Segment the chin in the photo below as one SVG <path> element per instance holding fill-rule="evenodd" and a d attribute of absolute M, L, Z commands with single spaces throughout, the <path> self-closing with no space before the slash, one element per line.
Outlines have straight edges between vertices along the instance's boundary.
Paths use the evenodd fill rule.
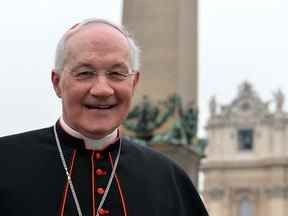
<path fill-rule="evenodd" d="M 113 132 L 118 126 L 110 126 L 112 125 L 105 127 L 105 126 L 103 122 L 98 122 L 96 127 L 84 127 L 81 133 L 86 136 L 90 138 L 92 138 L 97 139 L 102 138 L 107 135 Z"/>

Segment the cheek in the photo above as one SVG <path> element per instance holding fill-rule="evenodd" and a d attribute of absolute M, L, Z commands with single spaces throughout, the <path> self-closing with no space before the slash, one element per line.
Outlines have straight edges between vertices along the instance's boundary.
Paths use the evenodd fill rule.
<path fill-rule="evenodd" d="M 67 83 L 63 85 L 63 86 L 65 90 L 63 91 L 62 98 L 63 101 L 70 109 L 74 109 L 73 108 L 76 104 L 80 104 L 83 97 L 84 91 L 80 86 L 74 86 L 68 83 Z"/>
<path fill-rule="evenodd" d="M 129 86 L 127 88 L 126 86 L 124 87 L 120 89 L 119 88 L 118 94 L 119 92 L 119 97 L 121 97 L 122 102 L 129 105 L 133 95 L 133 88 Z"/>

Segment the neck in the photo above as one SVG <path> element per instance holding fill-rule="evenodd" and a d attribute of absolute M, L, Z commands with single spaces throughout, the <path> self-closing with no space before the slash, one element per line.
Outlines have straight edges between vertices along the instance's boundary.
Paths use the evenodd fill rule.
<path fill-rule="evenodd" d="M 104 137 L 100 139 L 93 139 L 85 136 L 80 133 L 69 126 L 64 120 L 62 116 L 61 116 L 60 120 L 60 124 L 64 131 L 68 133 L 68 134 L 72 136 L 83 140 L 85 145 L 85 148 L 91 150 L 102 150 L 111 144 L 114 143 L 118 136 L 118 129 L 116 129 L 111 133 Z"/>

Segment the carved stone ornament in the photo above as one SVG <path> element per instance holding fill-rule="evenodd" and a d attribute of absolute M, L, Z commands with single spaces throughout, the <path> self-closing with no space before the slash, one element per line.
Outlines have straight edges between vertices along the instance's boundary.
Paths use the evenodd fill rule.
<path fill-rule="evenodd" d="M 218 105 L 222 108 L 219 113 L 215 114 L 214 110 L 215 102 L 211 99 L 210 102 L 210 109 L 211 117 L 208 122 L 207 128 L 224 127 L 252 127 L 256 124 L 263 121 L 271 116 L 271 113 L 269 109 L 269 103 L 261 100 L 261 99 L 253 88 L 253 87 L 249 82 L 245 81 L 239 87 L 238 92 L 236 97 L 230 104 L 224 105 Z M 214 116 L 211 114 L 214 113 Z"/>
<path fill-rule="evenodd" d="M 274 99 L 276 104 L 276 112 L 282 112 L 283 110 L 284 103 L 285 101 L 285 97 L 282 91 L 279 89 L 278 91 L 273 94 L 274 95 Z"/>
<path fill-rule="evenodd" d="M 215 115 L 216 113 L 217 115 L 217 103 L 215 95 L 214 97 L 213 95 L 210 99 L 209 104 L 209 108 L 211 117 Z"/>

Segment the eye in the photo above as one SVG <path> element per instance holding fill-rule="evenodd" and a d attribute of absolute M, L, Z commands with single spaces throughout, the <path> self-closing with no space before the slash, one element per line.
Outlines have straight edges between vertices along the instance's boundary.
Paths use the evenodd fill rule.
<path fill-rule="evenodd" d="M 119 81 L 127 79 L 128 75 L 129 77 L 129 72 L 125 70 L 110 70 L 109 72 L 108 70 L 106 74 L 109 79 L 116 80 L 118 81 L 119 79 Z"/>
<path fill-rule="evenodd" d="M 75 72 L 74 75 L 75 78 L 81 80 L 92 78 L 94 76 L 94 72 L 92 71 L 77 71 L 79 72 Z"/>

